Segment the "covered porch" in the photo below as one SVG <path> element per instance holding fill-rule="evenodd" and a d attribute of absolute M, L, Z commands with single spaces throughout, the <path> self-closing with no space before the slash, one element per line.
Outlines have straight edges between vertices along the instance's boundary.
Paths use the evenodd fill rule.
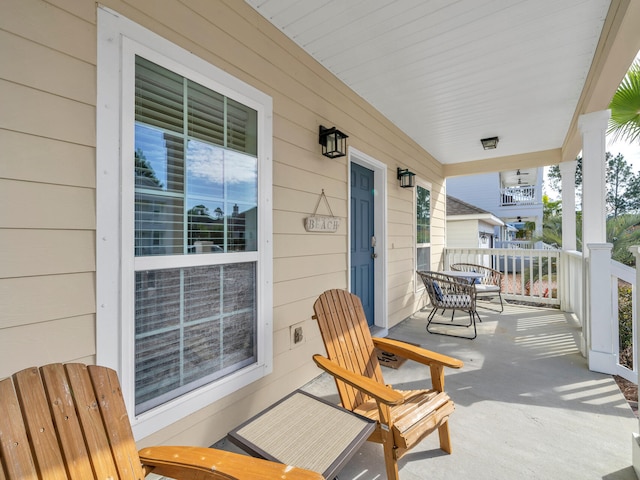
<path fill-rule="evenodd" d="M 484 308 L 478 309 L 483 322 L 478 325 L 478 337 L 472 341 L 428 334 L 425 330 L 429 306 L 389 330 L 389 337 L 419 344 L 423 347 L 462 359 L 466 365 L 459 371 L 446 371 L 446 388 L 456 404 L 456 410 L 451 419 L 453 455 L 445 455 L 438 447 L 437 435 L 431 435 L 399 461 L 400 475 L 403 480 L 431 478 L 457 480 L 463 478 L 488 479 L 557 479 L 561 478 L 600 479 L 636 479 L 630 460 L 630 438 L 639 423 L 612 376 L 591 371 L 579 349 L 580 329 L 573 316 L 554 308 L 524 306 L 510 303 L 501 315 Z M 381 445 L 367 442 L 338 475 L 341 480 L 365 480 L 386 478 Z M 395 387 L 407 389 L 419 388 L 429 376 L 428 368 L 408 360 L 397 369 L 383 368 L 384 380 Z M 339 402 L 334 382 L 327 374 L 322 374 L 304 387 L 306 391 L 335 403 Z M 227 441 L 221 441 L 216 446 L 237 451 Z"/>
<path fill-rule="evenodd" d="M 0 91 L 7 114 L 0 125 L 6 160 L 1 164 L 2 193 L 0 303 L 0 378 L 30 366 L 60 361 L 105 365 L 118 371 L 138 447 L 160 444 L 210 445 L 248 418 L 300 386 L 335 401 L 334 384 L 320 374 L 310 358 L 323 348 L 311 315 L 313 301 L 326 288 L 352 288 L 352 241 L 359 231 L 351 184 L 353 170 L 371 170 L 372 233 L 364 236 L 373 269 L 375 324 L 391 336 L 464 359 L 465 369 L 449 374 L 447 388 L 458 407 L 452 426 L 455 456 L 439 456 L 431 438 L 400 461 L 403 478 L 632 478 L 631 436 L 639 427 L 611 379 L 616 360 L 611 276 L 586 273 L 611 270 L 603 227 L 603 143 L 609 99 L 640 46 L 640 4 L 629 0 L 552 2 L 366 2 L 233 0 L 156 2 L 10 0 L 1 24 L 6 56 Z M 583 204 L 584 245 L 597 250 L 590 258 L 567 254 L 572 289 L 558 288 L 559 310 L 510 306 L 500 317 L 486 311 L 474 342 L 430 335 L 425 331 L 424 297 L 415 276 L 419 251 L 427 252 L 430 269 L 445 268 L 447 177 L 561 164 L 564 182 L 573 177 L 575 156 L 583 150 L 585 191 L 599 192 Z M 234 159 L 235 119 L 227 105 L 237 106 L 249 119 L 237 138 L 248 140 L 243 151 L 251 160 L 251 186 L 237 191 L 242 212 L 227 194 L 238 177 L 221 178 L 220 148 Z M 366 445 L 339 478 L 384 478 L 383 460 L 377 445 Z M 329 213 L 341 220 L 337 232 L 309 232 L 304 223 L 326 192 Z M 345 156 L 322 155 L 318 136 L 323 127 L 335 126 L 349 135 Z M 188 126 L 189 98 L 200 98 L 200 86 L 206 90 L 208 140 Z M 172 84 L 145 116 L 136 114 L 138 85 L 156 85 Z M 417 236 L 417 186 L 429 192 L 429 239 Z M 387 373 L 388 383 L 414 383 L 429 374 L 409 363 Z M 215 175 L 200 177 L 200 155 L 186 147 L 202 141 L 213 147 L 205 163 Z M 151 127 L 156 166 L 146 165 L 137 147 Z M 209 236 L 221 240 L 223 252 L 202 247 L 193 216 Z M 416 190 L 402 188 L 396 175 L 405 169 L 415 174 Z M 206 178 L 208 187 L 189 192 L 189 177 Z M 563 190 L 565 212 L 575 210 L 568 185 Z M 499 148 L 484 149 L 482 139 L 500 138 Z M 564 237 L 563 247 L 575 251 L 575 239 Z M 575 231 L 575 222 L 566 215 L 565 232 Z M 172 112 L 176 125 L 164 125 L 165 112 Z M 153 212 L 158 222 L 135 222 Z M 149 357 L 135 357 L 148 344 Z M 217 118 L 222 95 L 225 114 Z M 236 232 L 240 217 L 247 229 Z"/>

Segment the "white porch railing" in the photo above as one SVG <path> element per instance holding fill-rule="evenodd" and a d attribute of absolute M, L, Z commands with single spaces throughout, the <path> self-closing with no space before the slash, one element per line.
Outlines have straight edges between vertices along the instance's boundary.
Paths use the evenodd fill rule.
<path fill-rule="evenodd" d="M 558 286 L 558 280 L 560 273 L 560 251 L 555 250 L 499 248 L 489 249 L 456 249 L 446 248 L 445 253 L 445 270 L 455 263 L 473 263 L 486 266 L 503 272 L 503 297 L 507 299 L 553 305 L 560 305 Z"/>
<path fill-rule="evenodd" d="M 583 277 L 583 262 L 582 253 L 578 251 L 561 251 L 561 265 L 559 278 L 560 308 L 564 311 L 573 313 L 576 320 L 582 328 L 584 324 L 584 292 L 582 287 Z M 586 349 L 582 345 L 581 353 L 586 354 Z"/>
<path fill-rule="evenodd" d="M 591 333 L 586 331 L 587 326 L 589 300 L 588 296 L 589 288 L 583 288 L 585 278 L 588 282 L 589 274 L 584 269 L 582 252 L 538 249 L 499 248 L 495 249 L 458 249 L 446 248 L 444 256 L 444 268 L 448 269 L 453 263 L 473 263 L 490 267 L 503 272 L 503 298 L 512 300 L 560 306 L 563 311 L 573 313 L 574 318 L 583 331 L 581 350 L 586 357 L 589 348 L 585 341 Z M 611 317 L 613 349 L 619 358 L 614 373 L 634 383 L 638 382 L 638 369 L 636 359 L 638 358 L 636 288 L 636 269 L 611 260 L 610 265 Z M 631 321 L 620 317 L 625 315 L 632 315 Z"/>
<path fill-rule="evenodd" d="M 535 194 L 536 186 L 516 186 L 514 187 L 509 187 L 501 188 L 501 206 L 520 205 L 531 205 L 535 204 L 536 198 Z"/>
<path fill-rule="evenodd" d="M 612 260 L 611 269 L 612 315 L 619 320 L 613 324 L 617 327 L 613 337 L 618 346 L 616 350 L 618 354 L 617 374 L 634 383 L 638 382 L 638 373 L 637 362 L 638 346 L 636 340 L 636 326 L 637 322 L 635 301 L 636 281 L 636 269 Z M 625 317 L 631 314 L 631 322 Z M 620 344 L 624 341 L 627 346 Z M 628 305 L 630 301 L 632 306 Z"/>

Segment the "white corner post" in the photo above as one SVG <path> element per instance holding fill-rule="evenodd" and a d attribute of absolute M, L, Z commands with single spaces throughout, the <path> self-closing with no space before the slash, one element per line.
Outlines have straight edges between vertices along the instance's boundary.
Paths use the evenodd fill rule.
<path fill-rule="evenodd" d="M 618 354 L 614 350 L 614 334 L 617 330 L 614 323 L 618 321 L 612 310 L 612 285 L 610 271 L 611 253 L 612 245 L 606 243 L 606 130 L 611 111 L 605 110 L 579 116 L 578 126 L 582 135 L 583 147 L 582 155 L 583 179 L 582 220 L 583 270 L 586 274 L 583 278 L 585 313 L 584 335 L 586 340 L 590 370 L 610 374 L 615 373 Z"/>
<path fill-rule="evenodd" d="M 574 159 L 573 161 L 561 162 L 559 165 L 561 176 L 562 202 L 562 250 L 569 251 L 575 251 L 577 246 L 576 233 L 576 228 L 575 175 L 577 163 Z"/>
<path fill-rule="evenodd" d="M 589 276 L 588 283 L 588 301 L 590 330 L 587 337 L 589 369 L 600 373 L 615 374 L 617 369 L 618 357 L 617 347 L 618 343 L 616 336 L 617 328 L 615 323 L 619 320 L 612 310 L 612 292 L 613 286 L 611 274 L 611 252 L 613 245 L 609 243 L 587 244 L 589 252 L 588 265 Z"/>

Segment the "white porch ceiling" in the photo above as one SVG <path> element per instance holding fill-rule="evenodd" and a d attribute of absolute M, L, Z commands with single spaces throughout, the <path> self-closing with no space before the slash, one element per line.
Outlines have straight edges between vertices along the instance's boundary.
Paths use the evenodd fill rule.
<path fill-rule="evenodd" d="M 610 3 L 605 0 L 245 0 L 255 9 L 442 163 L 450 164 L 561 148 L 573 117 L 593 59 Z M 479 139 L 496 136 L 500 138 L 497 150 L 483 150 Z M 336 125 L 347 133 L 347 126 Z"/>

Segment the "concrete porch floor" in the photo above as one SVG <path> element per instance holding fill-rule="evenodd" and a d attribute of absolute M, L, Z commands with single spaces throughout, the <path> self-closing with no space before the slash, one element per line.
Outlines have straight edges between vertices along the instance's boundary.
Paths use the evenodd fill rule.
<path fill-rule="evenodd" d="M 399 461 L 401 480 L 427 479 L 450 480 L 469 479 L 577 479 L 636 480 L 631 457 L 632 432 L 638 432 L 638 421 L 611 376 L 590 372 L 577 347 L 578 327 L 572 323 L 571 316 L 558 310 L 506 304 L 502 315 L 484 308 L 478 309 L 483 322 L 478 324 L 478 337 L 473 341 L 430 334 L 425 331 L 428 311 L 418 312 L 389 331 L 389 338 L 419 343 L 422 347 L 462 359 L 465 363 L 464 369 L 446 371 L 446 389 L 456 404 L 456 410 L 450 420 L 453 454 L 448 456 L 438 449 L 438 434 L 432 434 Z M 386 478 L 381 445 L 367 442 L 339 474 L 339 480 L 369 480 Z M 402 389 L 420 388 L 429 377 L 429 368 L 407 360 L 398 370 L 382 367 L 386 382 Z M 323 373 L 302 389 L 338 404 L 337 392 L 332 378 Z M 462 311 L 455 318 L 464 321 Z"/>

